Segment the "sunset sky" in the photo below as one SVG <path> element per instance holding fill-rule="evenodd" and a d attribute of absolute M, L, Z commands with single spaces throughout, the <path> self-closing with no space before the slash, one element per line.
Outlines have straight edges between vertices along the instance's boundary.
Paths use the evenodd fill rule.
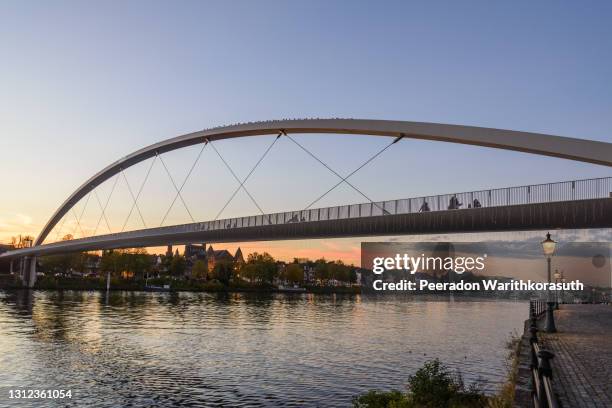
<path fill-rule="evenodd" d="M 50 2 L 3 2 L 0 6 L 0 57 L 0 169 L 2 173 L 0 208 L 0 244 L 16 234 L 37 234 L 54 211 L 83 182 L 110 163 L 148 144 L 200 129 L 246 121 L 311 117 L 350 117 L 450 123 L 540 132 L 612 142 L 612 24 L 611 2 L 560 4 L 556 2 L 468 3 L 448 2 L 445 7 L 389 1 L 374 9 L 361 2 L 194 2 L 113 1 L 104 3 L 65 2 L 66 8 Z M 377 200 L 595 177 L 612 176 L 612 171 L 606 167 L 513 152 L 425 141 L 402 140 L 349 180 Z M 289 141 L 281 138 L 245 186 L 266 212 L 298 210 L 331 187 L 338 179 Z M 213 151 L 206 148 L 185 187 L 184 197 L 197 220 L 213 219 L 238 185 Z M 390 141 L 385 138 L 314 135 L 300 135 L 295 137 L 342 175 L 350 172 Z M 360 239 L 243 244 L 258 250 L 267 249 L 281 257 L 301 256 L 358 261 Z M 111 232 L 144 227 L 136 212 L 125 222 L 131 204 L 129 190 L 139 188 L 151 161 L 126 170 L 127 181 L 119 178 L 107 211 Z M 163 167 L 155 163 L 139 202 L 147 226 L 159 226 L 174 196 L 172 185 Z M 267 136 L 218 142 L 217 148 L 239 176 L 244 177 L 275 137 Z M 71 213 L 60 231 L 51 232 L 50 240 L 68 233 L 77 235 L 109 232 L 95 197 L 74 207 L 83 217 L 80 227 Z M 163 157 L 175 180 L 183 180 L 199 152 L 199 145 Z M 364 202 L 361 196 L 344 184 L 320 201 L 317 206 Z M 221 218 L 258 214 L 254 205 L 241 190 L 223 213 Z M 189 222 L 188 213 L 177 200 L 164 225 Z M 113 178 L 99 188 L 99 199 L 104 203 L 112 188 Z"/>

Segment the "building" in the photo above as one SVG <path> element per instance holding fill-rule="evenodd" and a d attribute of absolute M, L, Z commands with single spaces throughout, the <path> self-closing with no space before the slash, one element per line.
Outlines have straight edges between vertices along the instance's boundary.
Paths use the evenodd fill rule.
<path fill-rule="evenodd" d="M 239 247 L 233 256 L 227 249 L 215 250 L 212 246 L 208 246 L 208 250 L 205 243 L 201 244 L 186 244 L 184 255 L 187 265 L 186 274 L 190 275 L 194 264 L 198 261 L 203 261 L 207 266 L 207 270 L 210 271 L 214 270 L 215 266 L 220 263 L 226 263 L 232 265 L 238 272 L 245 263 L 242 251 Z"/>
<path fill-rule="evenodd" d="M 206 252 L 206 259 L 209 271 L 213 270 L 217 264 L 222 263 L 236 264 L 241 266 L 244 262 L 244 260 L 241 249 L 238 248 L 235 255 L 231 255 L 230 251 L 224 250 L 214 250 L 211 244 Z"/>
<path fill-rule="evenodd" d="M 189 259 L 194 261 L 198 260 L 202 260 L 206 259 L 206 244 L 196 245 L 198 244 L 187 244 L 185 247 L 184 255 L 186 259 Z"/>

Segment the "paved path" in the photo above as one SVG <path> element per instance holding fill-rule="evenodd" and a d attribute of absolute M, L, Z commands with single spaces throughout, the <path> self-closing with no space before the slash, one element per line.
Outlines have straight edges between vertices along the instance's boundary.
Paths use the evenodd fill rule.
<path fill-rule="evenodd" d="M 541 340 L 545 346 L 555 354 L 552 364 L 553 370 L 553 384 L 563 408 L 584 407 L 612 407 L 612 305 L 561 305 L 561 309 L 555 312 L 555 319 L 558 333 L 552 334 L 541 333 Z"/>

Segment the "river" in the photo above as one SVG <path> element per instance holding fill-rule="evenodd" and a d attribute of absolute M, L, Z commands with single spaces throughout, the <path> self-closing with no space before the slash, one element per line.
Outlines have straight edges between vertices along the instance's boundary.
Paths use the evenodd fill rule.
<path fill-rule="evenodd" d="M 526 302 L 427 299 L 303 294 L 240 294 L 112 292 L 108 294 L 97 292 L 0 291 L 0 406 L 146 407 L 151 406 L 350 406 L 352 397 L 369 389 L 403 389 L 408 377 L 426 361 L 437 358 L 453 369 L 460 370 L 466 382 L 480 381 L 487 392 L 494 392 L 506 379 L 506 343 L 514 331 L 520 331 L 528 309 Z M 61 401 L 9 399 L 9 390 L 16 389 L 71 389 L 73 398 Z"/>

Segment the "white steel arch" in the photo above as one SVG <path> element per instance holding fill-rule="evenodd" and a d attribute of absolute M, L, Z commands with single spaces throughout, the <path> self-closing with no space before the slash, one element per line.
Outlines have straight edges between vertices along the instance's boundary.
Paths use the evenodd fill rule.
<path fill-rule="evenodd" d="M 401 121 L 355 119 L 292 119 L 247 123 L 208 129 L 168 139 L 141 149 L 118 160 L 97 173 L 77 189 L 58 209 L 49 220 L 37 238 L 34 245 L 41 245 L 54 227 L 77 202 L 96 187 L 117 173 L 156 155 L 204 142 L 240 137 L 275 134 L 282 132 L 289 134 L 354 134 L 378 136 L 401 137 L 472 145 L 510 150 L 597 164 L 612 167 L 612 143 L 526 132 L 468 126 Z"/>

